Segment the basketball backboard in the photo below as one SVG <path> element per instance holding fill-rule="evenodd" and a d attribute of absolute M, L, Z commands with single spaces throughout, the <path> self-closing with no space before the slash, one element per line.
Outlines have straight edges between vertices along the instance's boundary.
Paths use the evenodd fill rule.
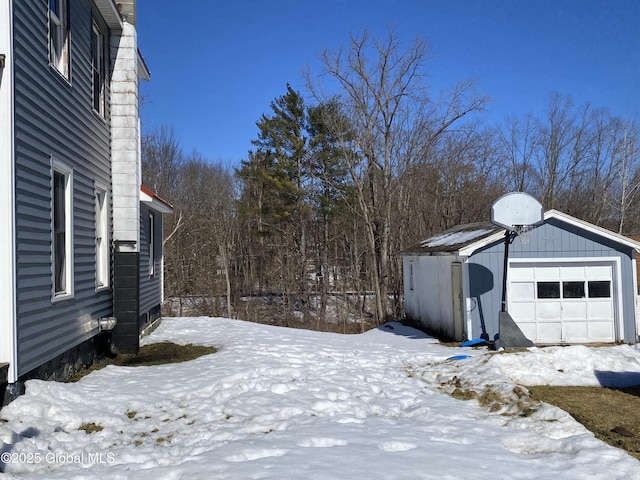
<path fill-rule="evenodd" d="M 544 219 L 544 211 L 542 205 L 532 196 L 523 192 L 511 192 L 502 196 L 495 201 L 491 210 L 491 222 L 510 231 L 514 231 L 516 226 L 531 226 L 540 224 Z"/>

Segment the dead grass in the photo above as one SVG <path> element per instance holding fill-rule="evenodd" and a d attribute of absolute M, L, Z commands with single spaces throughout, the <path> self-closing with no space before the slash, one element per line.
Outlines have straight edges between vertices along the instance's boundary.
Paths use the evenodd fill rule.
<path fill-rule="evenodd" d="M 214 347 L 189 344 L 187 345 L 180 345 L 170 342 L 161 342 L 141 347 L 139 353 L 135 355 L 131 354 L 121 354 L 114 357 L 105 357 L 95 362 L 88 367 L 78 372 L 70 377 L 66 382 L 76 382 L 86 375 L 92 372 L 103 368 L 108 365 L 127 366 L 133 367 L 142 366 L 150 366 L 183 362 L 195 359 L 201 356 L 214 353 L 218 350 Z"/>
<path fill-rule="evenodd" d="M 600 387 L 567 387 L 540 386 L 528 388 L 533 399 L 554 405 L 566 411 L 593 433 L 599 439 L 611 445 L 625 450 L 631 455 L 640 459 L 640 403 L 640 387 L 621 388 L 617 389 Z"/>
<path fill-rule="evenodd" d="M 636 458 L 640 458 L 640 386 L 623 388 L 538 386 L 523 388 L 515 385 L 512 394 L 506 397 L 488 384 L 481 392 L 465 387 L 458 377 L 454 377 L 441 385 L 442 389 L 456 399 L 465 400 L 477 400 L 480 405 L 492 412 L 499 412 L 503 415 L 517 415 L 527 417 L 535 413 L 540 403 L 543 402 L 554 405 L 564 410 L 593 433 L 595 437 L 613 446 L 624 450 Z"/>
<path fill-rule="evenodd" d="M 93 423 L 84 423 L 77 429 L 80 430 L 85 431 L 85 433 L 89 434 L 102 431 L 103 427 L 100 425 L 96 424 L 92 422 Z"/>

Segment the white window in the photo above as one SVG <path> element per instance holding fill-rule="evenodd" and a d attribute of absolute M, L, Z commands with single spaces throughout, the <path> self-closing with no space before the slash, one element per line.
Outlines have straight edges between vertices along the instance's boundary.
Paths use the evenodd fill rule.
<path fill-rule="evenodd" d="M 104 117 L 105 113 L 105 45 L 103 33 L 95 21 L 93 23 L 91 42 L 92 66 L 92 105 L 94 110 Z"/>
<path fill-rule="evenodd" d="M 59 163 L 54 161 L 53 165 L 52 186 L 52 234 L 53 256 L 52 260 L 53 266 L 53 295 L 55 299 L 71 296 L 73 292 L 73 252 L 72 247 L 73 241 L 72 215 L 73 209 L 72 202 L 73 180 L 71 169 Z"/>
<path fill-rule="evenodd" d="M 95 235 L 96 241 L 96 288 L 104 288 L 109 286 L 110 274 L 110 247 L 108 225 L 108 192 L 106 188 L 96 187 L 95 193 L 96 209 L 96 217 L 95 221 L 96 229 Z"/>
<path fill-rule="evenodd" d="M 68 80 L 70 76 L 70 50 L 68 12 L 68 0 L 49 0 L 49 59 L 51 64 Z"/>
<path fill-rule="evenodd" d="M 155 275 L 155 222 L 154 213 L 150 211 L 149 216 L 149 234 L 148 238 L 149 260 L 149 276 L 152 277 Z"/>

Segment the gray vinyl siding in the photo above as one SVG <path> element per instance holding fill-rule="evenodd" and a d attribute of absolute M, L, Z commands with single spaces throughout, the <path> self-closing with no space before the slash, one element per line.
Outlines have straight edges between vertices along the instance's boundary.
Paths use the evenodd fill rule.
<path fill-rule="evenodd" d="M 15 150 L 17 299 L 18 375 L 22 375 L 91 337 L 97 331 L 85 331 L 86 322 L 112 313 L 112 293 L 109 289 L 96 293 L 95 264 L 95 215 L 94 182 L 110 185 L 110 136 L 108 122 L 93 112 L 91 97 L 90 35 L 92 22 L 92 3 L 88 0 L 70 0 L 71 76 L 68 82 L 49 63 L 48 32 L 48 1 L 14 1 L 15 103 Z M 51 162 L 51 157 L 73 169 L 73 265 L 74 273 L 73 298 L 52 302 Z"/>
<path fill-rule="evenodd" d="M 154 220 L 154 232 L 149 232 L 149 215 L 151 211 L 146 205 L 142 204 L 141 209 L 140 236 L 141 249 L 140 254 L 140 315 L 144 314 L 157 307 L 161 304 L 162 293 L 161 272 L 162 265 L 161 260 L 162 228 L 162 214 L 156 212 Z M 151 277 L 149 269 L 149 235 L 154 235 L 155 251 L 154 266 L 155 274 Z"/>
<path fill-rule="evenodd" d="M 524 246 L 517 237 L 509 248 L 509 258 L 529 258 L 534 259 L 545 258 L 620 257 L 622 284 L 620 294 L 624 305 L 620 316 L 624 324 L 624 335 L 627 340 L 635 339 L 634 305 L 636 294 L 633 288 L 633 268 L 632 261 L 634 253 L 628 247 L 575 227 L 552 217 L 544 224 L 530 232 L 530 243 Z M 491 340 L 498 331 L 498 313 L 501 308 L 504 244 L 502 240 L 473 253 L 469 259 L 466 267 L 469 278 L 469 312 L 472 322 L 472 338 L 479 337 L 483 332 L 483 321 Z"/>

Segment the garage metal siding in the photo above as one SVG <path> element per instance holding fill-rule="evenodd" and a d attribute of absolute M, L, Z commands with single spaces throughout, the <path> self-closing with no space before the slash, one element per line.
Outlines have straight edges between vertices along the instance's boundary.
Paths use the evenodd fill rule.
<path fill-rule="evenodd" d="M 421 323 L 429 330 L 451 338 L 454 338 L 453 311 L 453 303 L 451 279 L 451 264 L 459 259 L 454 255 L 435 256 L 422 256 L 418 255 L 410 257 L 404 256 L 403 263 L 405 285 L 410 285 L 410 265 L 413 261 L 413 290 L 407 290 L 405 297 L 405 311 L 408 317 Z"/>
<path fill-rule="evenodd" d="M 542 225 L 529 233 L 529 244 L 523 244 L 517 237 L 510 246 L 509 258 L 537 259 L 548 258 L 565 258 L 620 257 L 622 284 L 618 286 L 622 301 L 622 309 L 619 320 L 623 322 L 624 340 L 630 341 L 635 339 L 635 309 L 634 304 L 636 296 L 633 287 L 633 268 L 632 259 L 633 253 L 630 248 L 591 232 L 566 223 L 552 217 Z M 469 277 L 470 289 L 468 314 L 472 325 L 472 336 L 479 337 L 482 333 L 482 319 L 491 340 L 498 330 L 498 312 L 500 311 L 502 283 L 504 242 L 500 240 L 473 253 L 466 264 Z M 481 267 L 491 271 L 493 287 L 487 292 L 487 275 Z M 474 288 L 476 292 L 485 292 L 474 296 Z"/>

